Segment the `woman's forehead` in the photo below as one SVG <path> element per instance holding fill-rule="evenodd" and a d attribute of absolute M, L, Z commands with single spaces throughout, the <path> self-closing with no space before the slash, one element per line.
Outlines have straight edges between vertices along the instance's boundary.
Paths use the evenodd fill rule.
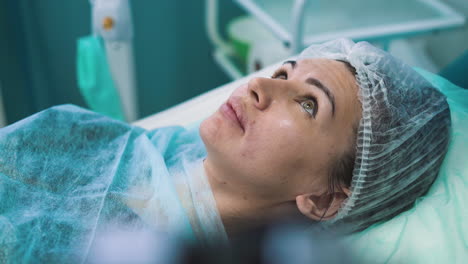
<path fill-rule="evenodd" d="M 354 74 L 345 63 L 346 62 L 323 58 L 315 58 L 311 59 L 304 59 L 296 61 L 296 66 L 294 70 L 296 75 L 295 78 L 306 79 L 311 76 L 319 80 L 328 87 L 330 91 L 333 95 L 336 101 L 336 111 L 338 115 L 343 115 L 341 118 L 353 120 L 357 118 L 350 113 L 355 112 L 360 118 L 360 111 L 361 107 L 358 98 L 358 91 L 359 89 Z"/>
<path fill-rule="evenodd" d="M 312 58 L 310 59 L 303 59 L 295 61 L 295 65 L 293 68 L 292 77 L 301 78 L 306 78 L 310 76 L 320 80 L 322 82 L 329 85 L 332 90 L 338 89 L 342 87 L 349 90 L 350 87 L 355 88 L 356 84 L 356 80 L 354 75 L 352 72 L 344 62 L 330 59 L 322 58 Z"/>
<path fill-rule="evenodd" d="M 346 66 L 345 66 L 344 62 L 331 59 L 323 58 L 310 58 L 306 59 L 301 59 L 296 61 L 296 68 L 299 70 L 313 70 L 318 69 L 316 70 L 331 69 L 342 70 L 346 70 Z"/>

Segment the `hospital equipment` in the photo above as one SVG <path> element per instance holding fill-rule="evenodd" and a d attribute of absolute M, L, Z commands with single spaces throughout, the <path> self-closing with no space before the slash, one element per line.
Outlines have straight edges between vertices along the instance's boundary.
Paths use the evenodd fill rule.
<path fill-rule="evenodd" d="M 125 120 L 120 100 L 119 94 L 115 86 L 110 70 L 105 50 L 101 38 L 94 36 L 86 36 L 88 37 L 83 37 L 78 40 L 77 60 L 77 75 L 78 86 L 89 107 L 94 111 L 119 120 Z"/>
<path fill-rule="evenodd" d="M 79 44 L 78 55 L 78 77 L 79 83 L 87 82 L 85 83 L 95 82 L 95 73 L 91 72 L 95 68 L 85 68 L 98 63 L 102 69 L 107 64 L 111 74 L 110 79 L 101 86 L 101 83 L 96 83 L 96 89 L 102 91 L 107 94 L 114 94 L 114 91 L 109 91 L 114 85 L 117 89 L 119 97 L 119 102 L 112 98 L 101 97 L 100 108 L 104 108 L 115 109 L 117 104 L 121 106 L 125 119 L 130 122 L 136 120 L 138 116 L 137 91 L 136 87 L 135 70 L 132 39 L 133 41 L 133 28 L 130 4 L 129 0 L 90 0 L 92 11 L 92 30 L 94 38 L 102 39 L 105 53 L 106 62 L 102 61 L 101 57 L 93 58 L 92 53 L 98 53 L 96 45 L 93 45 L 94 49 L 89 51 Z M 84 94 L 85 99 L 95 96 L 95 93 L 91 92 L 86 93 L 86 88 Z M 90 105 L 91 109 L 97 111 L 97 109 Z M 101 103 L 106 101 L 109 105 Z"/>
<path fill-rule="evenodd" d="M 440 0 L 406 0 L 388 1 L 384 0 L 336 1 L 305 0 L 283 1 L 259 0 L 235 0 L 235 2 L 274 35 L 278 39 L 278 43 L 282 43 L 289 49 L 290 55 L 297 53 L 309 45 L 343 37 L 359 41 L 363 40 L 381 42 L 386 51 L 393 40 L 423 34 L 456 28 L 462 26 L 465 22 L 465 18 Z M 213 41 L 215 47 L 214 58 L 223 70 L 233 79 L 237 79 L 243 75 L 243 71 L 233 63 L 232 48 L 226 48 L 230 45 L 220 37 L 216 29 L 216 5 L 215 0 L 207 0 L 207 15 L 213 19 L 207 19 L 208 34 Z M 267 42 L 252 43 L 252 45 L 265 45 Z"/>
<path fill-rule="evenodd" d="M 418 68 L 418 72 L 434 86 L 445 94 L 450 107 L 452 124 L 451 140 L 447 154 L 437 178 L 426 195 L 417 200 L 414 207 L 389 221 L 374 225 L 367 229 L 347 237 L 343 241 L 345 247 L 352 248 L 358 263 L 405 263 L 463 263 L 468 257 L 465 241 L 468 241 L 468 228 L 466 220 L 468 211 L 465 201 L 468 188 L 468 171 L 465 160 L 468 155 L 468 91 L 458 87 L 443 78 Z M 167 110 L 138 121 L 133 124 L 149 129 L 175 124 L 187 127 L 197 127 L 200 121 L 215 111 L 228 97 L 233 90 L 253 77 L 270 77 L 280 64 L 278 63 L 253 74 L 217 88 Z"/>

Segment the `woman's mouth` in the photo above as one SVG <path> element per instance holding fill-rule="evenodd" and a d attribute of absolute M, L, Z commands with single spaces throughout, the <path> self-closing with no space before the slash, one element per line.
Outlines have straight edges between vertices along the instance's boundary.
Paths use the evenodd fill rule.
<path fill-rule="evenodd" d="M 244 125 L 242 121 L 240 108 L 238 104 L 234 103 L 230 100 L 227 101 L 227 102 L 222 105 L 220 109 L 223 114 L 223 115 L 236 124 L 244 131 Z"/>

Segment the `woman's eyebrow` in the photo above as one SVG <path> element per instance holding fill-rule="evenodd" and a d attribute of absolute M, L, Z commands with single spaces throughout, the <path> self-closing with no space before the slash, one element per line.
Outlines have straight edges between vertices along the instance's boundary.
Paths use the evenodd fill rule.
<path fill-rule="evenodd" d="M 332 115 L 334 118 L 335 110 L 335 100 L 334 96 L 328 88 L 324 85 L 318 79 L 311 77 L 309 77 L 305 82 L 318 88 L 319 89 L 326 95 L 330 102 L 332 107 Z M 290 64 L 293 70 L 296 66 L 297 62 L 293 60 L 288 60 L 283 63 L 283 65 Z"/>
<path fill-rule="evenodd" d="M 291 64 L 291 67 L 294 69 L 297 63 L 295 62 L 297 61 L 292 60 L 288 60 L 290 61 L 286 61 L 282 64 L 284 65 L 289 64 Z"/>
<path fill-rule="evenodd" d="M 312 77 L 309 77 L 309 78 L 305 80 L 305 82 L 318 88 L 319 89 L 326 95 L 330 102 L 332 106 L 332 115 L 334 118 L 335 108 L 335 100 L 334 96 L 328 88 L 324 85 L 317 79 Z"/>

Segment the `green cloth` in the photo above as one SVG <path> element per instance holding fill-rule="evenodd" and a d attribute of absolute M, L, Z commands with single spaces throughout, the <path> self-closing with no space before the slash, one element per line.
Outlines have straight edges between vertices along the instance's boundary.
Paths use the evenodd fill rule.
<path fill-rule="evenodd" d="M 89 36 L 78 39 L 77 62 L 77 71 L 78 85 L 83 96 L 90 109 L 94 111 L 119 120 L 124 120 L 124 116 L 118 92 L 111 75 L 104 48 L 101 39 L 96 36 Z"/>

